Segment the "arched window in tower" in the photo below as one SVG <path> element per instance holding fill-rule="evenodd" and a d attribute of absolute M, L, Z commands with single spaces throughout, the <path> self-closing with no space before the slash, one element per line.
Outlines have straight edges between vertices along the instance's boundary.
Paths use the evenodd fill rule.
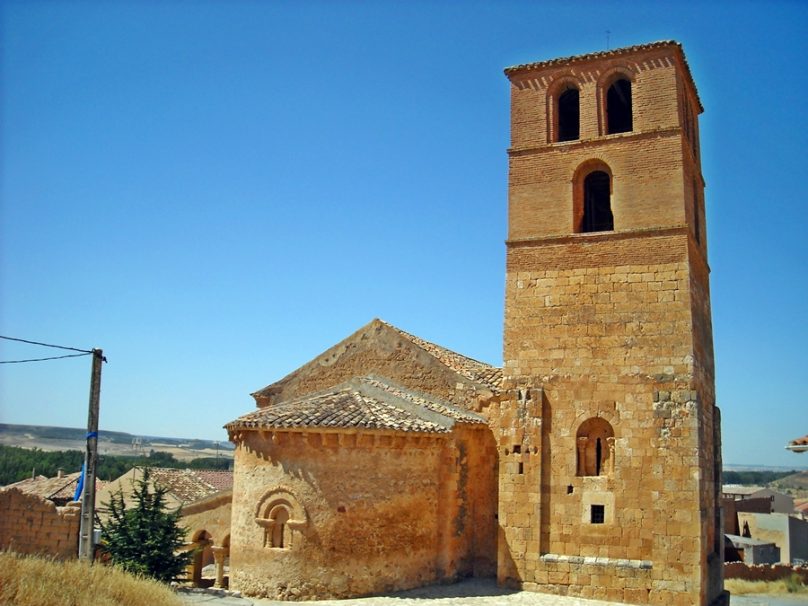
<path fill-rule="evenodd" d="M 557 107 L 558 122 L 557 139 L 558 142 L 571 141 L 578 140 L 580 135 L 580 104 L 579 100 L 580 94 L 577 88 L 571 87 L 568 88 L 558 96 Z"/>
<path fill-rule="evenodd" d="M 603 171 L 597 170 L 590 173 L 585 177 L 583 185 L 583 216 L 580 232 L 593 232 L 610 231 L 614 229 L 614 220 L 611 205 L 611 179 L 609 174 Z"/>
<path fill-rule="evenodd" d="M 614 472 L 615 454 L 615 443 L 613 427 L 606 420 L 600 417 L 593 417 L 583 422 L 580 426 L 577 433 L 577 455 L 576 476 L 599 476 L 610 475 Z"/>
<path fill-rule="evenodd" d="M 607 134 L 611 134 L 629 132 L 633 131 L 632 100 L 632 92 L 631 83 L 628 79 L 622 78 L 615 81 L 609 88 L 606 95 Z"/>

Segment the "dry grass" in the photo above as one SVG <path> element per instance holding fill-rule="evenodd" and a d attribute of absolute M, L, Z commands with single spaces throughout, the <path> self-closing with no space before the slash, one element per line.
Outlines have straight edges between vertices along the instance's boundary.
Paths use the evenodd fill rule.
<path fill-rule="evenodd" d="M 0 604 L 7 606 L 178 606 L 183 604 L 170 588 L 155 581 L 138 578 L 112 567 L 98 564 L 92 566 L 76 561 L 63 562 L 5 552 L 0 554 Z"/>
<path fill-rule="evenodd" d="M 732 594 L 738 595 L 751 594 L 775 594 L 798 593 L 804 593 L 808 591 L 808 587 L 800 582 L 798 578 L 795 574 L 793 578 L 774 581 L 751 581 L 739 579 L 725 579 L 725 588 Z"/>

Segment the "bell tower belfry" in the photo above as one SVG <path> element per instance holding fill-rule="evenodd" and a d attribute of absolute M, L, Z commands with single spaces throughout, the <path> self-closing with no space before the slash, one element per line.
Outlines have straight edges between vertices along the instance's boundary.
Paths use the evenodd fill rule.
<path fill-rule="evenodd" d="M 498 581 L 536 590 L 634 603 L 691 606 L 723 603 L 723 537 L 719 504 L 721 476 L 719 411 L 715 405 L 714 374 L 704 202 L 697 119 L 703 109 L 680 44 L 675 42 L 656 43 L 506 68 L 511 86 L 511 132 L 504 347 L 505 392 L 494 427 L 498 434 L 500 459 Z"/>

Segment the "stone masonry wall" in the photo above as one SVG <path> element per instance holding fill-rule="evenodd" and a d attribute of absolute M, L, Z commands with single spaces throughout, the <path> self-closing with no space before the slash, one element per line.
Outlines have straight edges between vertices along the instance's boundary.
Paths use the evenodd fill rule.
<path fill-rule="evenodd" d="M 500 523 L 506 527 L 507 554 L 500 552 L 501 562 L 513 561 L 511 576 L 524 585 L 574 595 L 640 603 L 690 604 L 700 585 L 702 520 L 698 481 L 703 475 L 697 453 L 700 417 L 694 379 L 686 234 L 664 233 L 637 238 L 594 240 L 585 256 L 571 246 L 511 249 L 506 284 L 508 306 L 505 331 L 506 375 L 514 379 L 512 400 L 501 405 L 513 418 L 501 418 Z M 581 477 L 576 474 L 576 432 L 583 420 L 601 416 L 613 426 L 615 435 L 615 470 L 612 475 Z M 534 419 L 534 431 L 520 430 L 525 424 L 515 413 L 533 380 L 544 388 L 529 399 L 533 410 L 521 416 Z M 605 505 L 606 523 L 591 525 L 588 511 L 592 504 Z M 510 505 L 502 501 L 511 482 L 525 487 L 512 492 Z M 521 474 L 512 449 L 520 444 Z M 588 267 L 574 267 L 576 259 L 585 259 Z M 548 269 L 526 271 L 537 266 Z"/>
<path fill-rule="evenodd" d="M 57 507 L 52 502 L 33 495 L 27 495 L 16 489 L 0 490 L 0 550 L 10 550 L 18 553 L 44 555 L 61 559 L 67 559 L 77 557 L 80 516 L 80 505 L 76 503 L 63 507 Z"/>
<path fill-rule="evenodd" d="M 484 427 L 457 436 L 363 433 L 302 433 L 246 431 L 237 436 L 231 534 L 231 587 L 247 594 L 292 599 L 337 598 L 403 589 L 472 574 L 476 566 L 492 570 L 493 563 L 475 556 L 474 528 L 479 516 L 493 518 L 495 491 L 477 486 L 472 465 L 479 456 L 475 444 L 483 442 Z M 293 528 L 282 550 L 268 545 L 264 529 L 255 521 L 275 496 L 291 504 Z M 480 494 L 488 494 L 489 505 L 480 500 Z"/>
<path fill-rule="evenodd" d="M 201 501 L 182 508 L 181 525 L 189 530 L 185 540 L 191 541 L 194 536 L 205 530 L 212 538 L 212 545 L 221 546 L 229 543 L 231 525 L 232 491 L 223 492 Z"/>

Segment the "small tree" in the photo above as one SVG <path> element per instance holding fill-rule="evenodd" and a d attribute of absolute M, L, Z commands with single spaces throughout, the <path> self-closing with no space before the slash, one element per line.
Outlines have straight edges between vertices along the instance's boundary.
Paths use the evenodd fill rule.
<path fill-rule="evenodd" d="M 127 508 L 122 489 L 112 495 L 110 502 L 104 505 L 111 511 L 106 523 L 102 522 L 102 545 L 113 563 L 132 573 L 152 577 L 163 582 L 169 582 L 179 576 L 192 557 L 192 552 L 177 552 L 184 544 L 187 530 L 179 525 L 182 510 L 166 511 L 165 496 L 167 490 L 156 484 L 152 490 L 149 481 L 149 469 L 144 469 L 143 478 L 137 482 L 132 494 L 135 504 Z"/>

